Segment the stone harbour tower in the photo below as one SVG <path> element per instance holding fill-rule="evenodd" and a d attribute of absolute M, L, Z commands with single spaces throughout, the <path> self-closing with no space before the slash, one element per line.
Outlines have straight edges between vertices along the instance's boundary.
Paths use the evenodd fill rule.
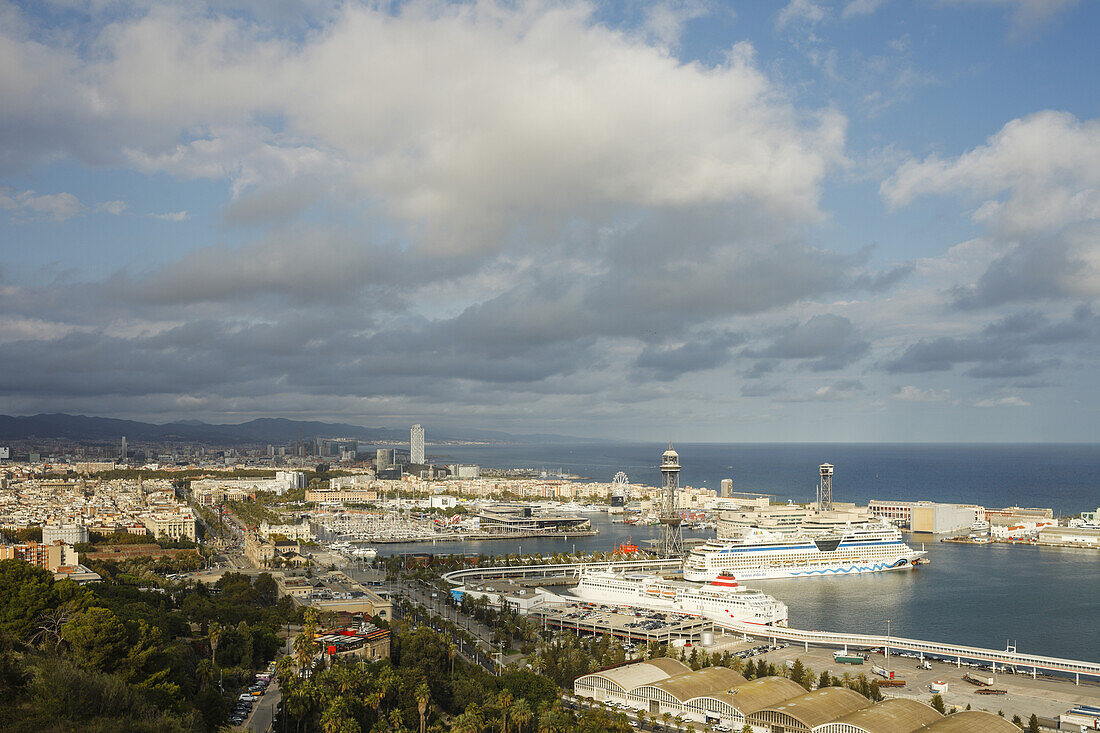
<path fill-rule="evenodd" d="M 661 506 L 659 516 L 661 531 L 658 549 L 658 555 L 663 558 L 676 558 L 684 556 L 684 545 L 682 531 L 682 517 L 678 509 L 679 475 L 680 467 L 677 453 L 670 442 L 669 447 L 662 455 L 661 465 L 662 481 Z"/>

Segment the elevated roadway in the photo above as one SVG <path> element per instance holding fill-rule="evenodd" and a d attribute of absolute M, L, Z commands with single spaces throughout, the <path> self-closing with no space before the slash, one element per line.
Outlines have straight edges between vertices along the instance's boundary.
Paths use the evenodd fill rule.
<path fill-rule="evenodd" d="M 837 647 L 847 651 L 849 646 L 859 649 L 882 648 L 888 656 L 890 649 L 917 652 L 922 660 L 925 654 L 941 659 L 954 659 L 960 668 L 963 662 L 990 662 L 995 672 L 999 666 L 1030 669 L 1034 677 L 1038 670 L 1072 675 L 1079 685 L 1081 675 L 1100 678 L 1100 663 L 1090 662 L 1018 653 L 1014 649 L 998 650 L 889 636 L 802 630 L 790 628 L 767 626 L 730 620 L 715 622 L 715 626 L 749 636 L 770 640 L 774 643 L 780 640 L 801 643 L 808 649 L 808 645 Z"/>
<path fill-rule="evenodd" d="M 585 562 L 545 565 L 499 566 L 495 567 L 477 567 L 448 572 L 442 576 L 444 580 L 456 586 L 478 581 L 508 579 L 535 579 L 577 574 L 583 569 L 594 569 L 624 571 L 642 571 L 667 574 L 677 574 L 681 572 L 682 561 L 678 559 L 639 559 L 596 562 Z"/>

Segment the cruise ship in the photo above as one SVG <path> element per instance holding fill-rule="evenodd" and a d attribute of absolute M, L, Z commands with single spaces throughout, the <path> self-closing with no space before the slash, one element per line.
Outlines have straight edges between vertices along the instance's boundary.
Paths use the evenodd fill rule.
<path fill-rule="evenodd" d="M 750 580 L 847 574 L 910 568 L 926 552 L 913 550 L 905 544 L 898 529 L 881 520 L 828 528 L 817 534 L 807 522 L 794 535 L 774 532 L 756 527 L 747 528 L 736 537 L 709 541 L 691 551 L 684 562 L 684 579 L 691 581 L 709 581 L 725 573 L 732 574 L 741 580 Z"/>
<path fill-rule="evenodd" d="M 637 573 L 619 573 L 603 570 L 593 570 L 582 572 L 579 584 L 571 591 L 578 597 L 602 603 L 671 611 L 687 615 L 706 617 L 717 621 L 734 620 L 765 625 L 786 626 L 788 615 L 786 605 L 760 591 L 741 587 L 731 574 L 719 577 L 704 585 L 666 580 L 656 575 Z"/>

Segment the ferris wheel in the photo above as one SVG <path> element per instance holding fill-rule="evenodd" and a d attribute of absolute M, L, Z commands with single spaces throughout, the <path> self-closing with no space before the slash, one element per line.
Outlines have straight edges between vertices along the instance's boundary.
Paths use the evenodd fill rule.
<path fill-rule="evenodd" d="M 622 471 L 618 471 L 615 475 L 613 479 L 613 483 L 616 488 L 622 488 L 626 487 L 629 483 L 628 477 L 626 473 Z"/>

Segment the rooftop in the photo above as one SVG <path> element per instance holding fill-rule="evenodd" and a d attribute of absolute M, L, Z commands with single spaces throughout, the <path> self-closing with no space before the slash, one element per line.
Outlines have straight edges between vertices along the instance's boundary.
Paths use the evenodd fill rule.
<path fill-rule="evenodd" d="M 611 681 L 628 691 L 640 686 L 655 683 L 686 672 L 691 672 L 690 667 L 674 659 L 664 657 L 660 657 L 643 662 L 639 662 L 593 673 Z"/>
<path fill-rule="evenodd" d="M 653 687 L 663 690 L 683 702 L 699 697 L 725 695 L 734 687 L 744 684 L 746 680 L 742 675 L 729 668 L 721 667 L 709 667 L 700 670 L 679 674 L 662 681 L 654 683 Z"/>
<path fill-rule="evenodd" d="M 790 679 L 779 677 L 765 677 L 752 680 L 738 686 L 731 690 L 732 705 L 746 716 L 763 709 L 769 708 L 785 701 L 805 694 L 805 689 Z"/>
<path fill-rule="evenodd" d="M 803 694 L 778 705 L 767 708 L 771 710 L 791 716 L 810 729 L 822 724 L 833 721 L 860 709 L 868 707 L 872 704 L 870 700 L 851 689 L 840 687 L 827 687 Z"/>
<path fill-rule="evenodd" d="M 914 700 L 903 698 L 891 698 L 872 706 L 855 711 L 831 722 L 852 726 L 868 733 L 909 733 L 943 719 L 942 715 L 929 706 Z"/>
<path fill-rule="evenodd" d="M 1009 721 L 997 715 L 988 712 L 971 710 L 954 713 L 928 726 L 921 733 L 1019 733 L 1019 729 Z"/>

